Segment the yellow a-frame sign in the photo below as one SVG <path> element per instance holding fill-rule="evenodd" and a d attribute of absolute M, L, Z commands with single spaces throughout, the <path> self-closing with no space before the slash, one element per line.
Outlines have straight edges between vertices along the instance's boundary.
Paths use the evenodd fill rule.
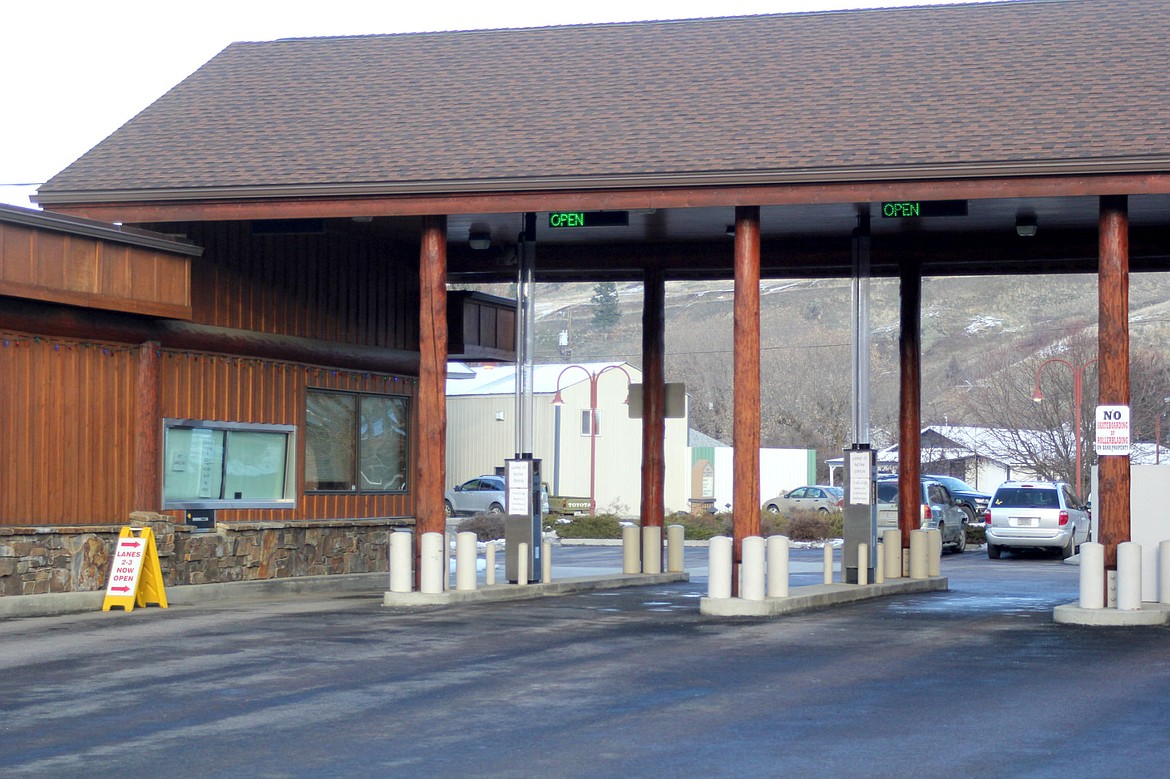
<path fill-rule="evenodd" d="M 157 550 L 152 530 L 148 527 L 137 529 L 125 526 L 120 531 L 103 605 L 103 612 L 117 605 L 130 612 L 136 605 L 144 607 L 149 604 L 156 604 L 162 608 L 168 608 Z"/>

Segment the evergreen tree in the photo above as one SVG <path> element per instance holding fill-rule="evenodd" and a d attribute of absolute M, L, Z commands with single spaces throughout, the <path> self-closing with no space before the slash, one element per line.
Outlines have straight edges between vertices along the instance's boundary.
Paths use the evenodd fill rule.
<path fill-rule="evenodd" d="M 617 324 L 621 316 L 618 301 L 617 286 L 615 282 L 600 282 L 595 285 L 591 301 L 594 306 L 593 317 L 593 325 L 600 330 L 612 330 Z"/>

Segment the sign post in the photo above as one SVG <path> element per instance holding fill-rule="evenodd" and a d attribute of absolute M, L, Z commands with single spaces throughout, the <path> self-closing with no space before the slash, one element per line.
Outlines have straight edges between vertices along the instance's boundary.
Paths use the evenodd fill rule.
<path fill-rule="evenodd" d="M 143 527 L 135 535 L 135 528 L 123 527 L 120 532 L 113 559 L 102 610 L 107 611 L 116 606 L 120 606 L 126 611 L 132 611 L 135 605 L 144 607 L 150 603 L 167 609 L 167 603 L 156 545 L 151 528 Z"/>

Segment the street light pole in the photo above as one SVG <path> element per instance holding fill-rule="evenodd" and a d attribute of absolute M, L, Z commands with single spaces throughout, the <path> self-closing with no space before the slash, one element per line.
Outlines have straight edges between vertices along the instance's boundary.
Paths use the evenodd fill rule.
<path fill-rule="evenodd" d="M 1082 443 L 1081 432 L 1084 372 L 1091 365 L 1098 362 L 1098 357 L 1077 365 L 1061 358 L 1051 358 L 1041 363 L 1036 372 L 1033 400 L 1038 403 L 1043 401 L 1045 397 L 1040 386 L 1041 373 L 1047 365 L 1054 362 L 1061 363 L 1068 367 L 1072 373 L 1074 382 L 1073 400 L 1074 422 L 1075 458 L 1076 492 L 1079 497 L 1083 494 L 1082 467 Z"/>
<path fill-rule="evenodd" d="M 596 443 L 598 400 L 598 382 L 601 376 L 607 372 L 613 370 L 621 371 L 627 378 L 627 388 L 632 382 L 630 375 L 621 365 L 608 365 L 595 372 L 591 372 L 583 366 L 576 364 L 565 366 L 558 375 L 554 397 L 552 401 L 553 405 L 563 405 L 564 401 L 561 395 L 561 379 L 566 372 L 574 368 L 583 371 L 589 380 L 590 388 L 590 481 L 589 494 L 591 515 L 596 515 L 595 481 L 596 469 Z"/>

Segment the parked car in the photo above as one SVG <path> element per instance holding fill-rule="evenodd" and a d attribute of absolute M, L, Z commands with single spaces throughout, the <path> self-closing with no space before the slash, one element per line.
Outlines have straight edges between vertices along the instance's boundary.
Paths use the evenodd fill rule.
<path fill-rule="evenodd" d="M 991 496 L 976 489 L 956 477 L 943 475 L 925 474 L 924 478 L 932 479 L 941 483 L 948 489 L 954 499 L 963 509 L 967 516 L 968 523 L 973 524 L 982 521 Z"/>
<path fill-rule="evenodd" d="M 957 553 L 965 552 L 968 520 L 966 513 L 943 483 L 932 478 L 923 477 L 920 481 L 921 486 L 920 509 L 920 529 L 940 529 L 944 551 L 949 547 Z M 896 476 L 880 477 L 877 484 L 878 532 L 898 527 L 898 503 L 899 483 Z"/>
<path fill-rule="evenodd" d="M 1091 532 L 1090 515 L 1087 506 L 1078 499 L 1070 485 L 1064 482 L 1010 481 L 1002 484 L 997 488 L 985 513 L 985 523 L 988 557 L 998 559 L 1004 549 L 1035 548 L 1057 549 L 1062 558 L 1072 557 L 1081 544 L 1090 540 Z"/>
<path fill-rule="evenodd" d="M 818 511 L 825 513 L 840 511 L 843 505 L 844 492 L 842 487 L 823 485 L 806 485 L 765 501 L 763 507 L 766 511 L 791 516 L 794 511 Z"/>
<path fill-rule="evenodd" d="M 502 476 L 490 475 L 483 475 L 464 482 L 446 491 L 445 495 L 444 506 L 446 516 L 471 515 L 482 513 L 500 514 L 504 512 L 506 507 L 505 490 L 505 480 Z M 549 512 L 548 494 L 545 488 L 542 484 L 542 516 Z"/>

